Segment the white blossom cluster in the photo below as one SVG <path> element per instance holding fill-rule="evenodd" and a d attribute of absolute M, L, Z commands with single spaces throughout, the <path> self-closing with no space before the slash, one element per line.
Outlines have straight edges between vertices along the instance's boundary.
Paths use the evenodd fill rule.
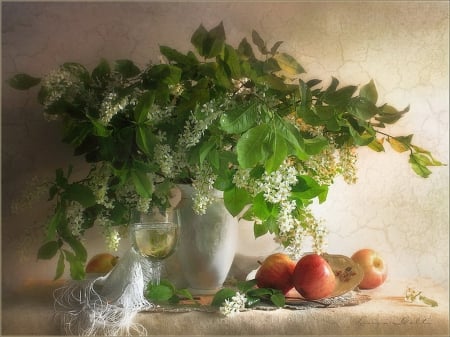
<path fill-rule="evenodd" d="M 320 184 L 331 185 L 334 179 L 338 173 L 338 168 L 336 160 L 336 150 L 333 144 L 325 148 L 319 153 L 311 156 L 305 161 L 301 163 L 302 169 L 302 174 L 309 175 L 314 179 Z"/>
<path fill-rule="evenodd" d="M 357 153 L 355 147 L 349 146 L 344 146 L 338 149 L 339 155 L 339 163 L 338 168 L 339 172 L 342 176 L 345 182 L 349 184 L 354 184 L 357 180 L 357 171 L 356 167 L 357 159 Z"/>
<path fill-rule="evenodd" d="M 264 198 L 268 201 L 275 204 L 280 203 L 285 201 L 289 198 L 292 186 L 297 182 L 297 175 L 298 173 L 295 167 L 288 164 L 288 162 L 284 162 L 279 168 L 279 169 L 269 174 L 264 173 L 261 179 L 256 182 L 257 186 L 256 191 L 264 193 Z"/>
<path fill-rule="evenodd" d="M 67 208 L 66 213 L 68 224 L 72 234 L 77 237 L 81 235 L 83 230 L 82 225 L 85 221 L 83 213 L 84 211 L 84 207 L 82 207 L 82 205 L 77 202 L 71 202 Z"/>
<path fill-rule="evenodd" d="M 157 123 L 162 121 L 168 118 L 172 114 L 174 107 L 175 106 L 171 106 L 161 107 L 157 104 L 153 104 L 150 108 L 147 114 L 147 119 L 153 123 Z"/>
<path fill-rule="evenodd" d="M 213 172 L 211 166 L 204 164 L 200 167 L 197 167 L 195 174 L 195 178 L 193 181 L 192 185 L 195 190 L 193 201 L 193 207 L 194 211 L 198 214 L 205 214 L 208 206 L 214 201 L 214 197 L 210 194 L 213 189 L 213 185 L 217 177 Z"/>
<path fill-rule="evenodd" d="M 48 95 L 45 98 L 44 107 L 47 108 L 59 100 L 59 99 L 68 94 L 74 94 L 78 93 L 81 89 L 81 83 L 80 79 L 75 76 L 68 70 L 61 67 L 56 70 L 51 71 L 43 80 L 42 85 L 45 89 Z"/>
<path fill-rule="evenodd" d="M 192 114 L 189 119 L 186 123 L 184 127 L 184 131 L 182 135 L 179 139 L 178 146 L 179 149 L 187 149 L 196 145 L 200 140 L 204 133 L 208 128 L 211 123 L 222 113 L 223 109 L 223 104 L 218 104 L 216 101 L 212 100 L 199 107 L 199 111 L 196 111 L 196 114 Z M 197 118 L 196 115 L 205 116 L 203 118 Z"/>
<path fill-rule="evenodd" d="M 108 185 L 111 174 L 112 173 L 110 168 L 108 165 L 104 165 L 96 168 L 91 172 L 90 178 L 88 182 L 88 187 L 90 187 L 94 194 L 97 203 L 109 209 L 113 208 L 113 205 L 107 194 L 108 190 Z"/>
<path fill-rule="evenodd" d="M 328 232 L 321 222 L 317 220 L 308 208 L 304 208 L 299 211 L 301 212 L 297 220 L 296 218 L 297 225 L 288 232 L 280 233 L 279 238 L 280 241 L 289 243 L 286 249 L 286 253 L 294 259 L 298 259 L 302 255 L 304 239 L 309 236 L 312 240 L 312 247 L 313 251 L 319 254 L 323 252 L 326 246 L 326 237 Z"/>
<path fill-rule="evenodd" d="M 249 78 L 245 77 L 237 80 L 233 79 L 232 78 L 232 82 L 236 91 L 235 92 L 234 94 L 244 95 L 252 93 L 254 89 L 248 87 L 248 83 L 252 82 L 251 81 Z"/>
<path fill-rule="evenodd" d="M 169 178 L 173 178 L 176 173 L 175 169 L 174 155 L 171 148 L 168 144 L 164 144 L 158 143 L 160 144 L 155 145 L 154 152 L 154 160 L 159 166 L 163 175 Z"/>
<path fill-rule="evenodd" d="M 136 205 L 136 210 L 140 212 L 146 213 L 149 211 L 152 199 L 150 198 L 145 198 L 141 196 L 140 196 Z"/>
<path fill-rule="evenodd" d="M 245 309 L 245 305 L 247 301 L 245 294 L 240 294 L 242 293 L 238 292 L 230 299 L 226 299 L 224 303 L 220 308 L 220 313 L 226 316 L 232 316 L 244 309 Z"/>
<path fill-rule="evenodd" d="M 129 100 L 128 96 L 122 97 L 119 101 L 117 93 L 113 92 L 109 92 L 102 101 L 100 109 L 100 121 L 106 126 L 116 114 L 125 109 L 128 103 L 129 105 Z"/>
<path fill-rule="evenodd" d="M 113 227 L 111 221 L 106 215 L 102 215 L 96 218 L 96 225 L 100 226 L 101 229 L 102 227 L 102 233 L 104 237 L 106 247 L 111 251 L 117 251 L 118 249 L 121 238 L 121 236 L 117 228 Z"/>
<path fill-rule="evenodd" d="M 422 292 L 412 287 L 407 287 L 405 294 L 405 298 L 404 296 L 405 301 L 413 303 L 414 302 L 418 302 L 418 298 L 419 296 Z"/>
<path fill-rule="evenodd" d="M 286 250 L 292 257 L 298 257 L 302 254 L 303 242 L 306 237 L 311 237 L 313 244 L 313 250 L 319 253 L 323 251 L 326 245 L 327 229 L 316 219 L 308 208 L 304 207 L 299 208 L 294 200 L 290 198 L 292 186 L 296 184 L 298 175 L 301 174 L 291 163 L 286 162 L 281 165 L 279 169 L 269 174 L 265 173 L 260 179 L 255 179 L 250 176 L 250 170 L 246 169 L 238 169 L 233 178 L 233 183 L 238 187 L 244 189 L 253 195 L 263 192 L 265 200 L 279 206 L 279 213 L 276 221 L 280 231 L 277 240 L 286 246 Z"/>
<path fill-rule="evenodd" d="M 252 195 L 256 195 L 257 193 L 257 188 L 255 182 L 255 180 L 251 178 L 250 173 L 251 169 L 246 169 L 239 167 L 236 171 L 233 177 L 233 183 L 239 188 L 245 189 L 247 191 Z"/>

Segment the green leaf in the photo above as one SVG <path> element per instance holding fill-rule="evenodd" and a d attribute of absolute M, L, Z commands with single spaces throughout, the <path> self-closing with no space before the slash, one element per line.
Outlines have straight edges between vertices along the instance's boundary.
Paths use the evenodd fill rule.
<path fill-rule="evenodd" d="M 292 189 L 292 197 L 301 200 L 309 200 L 319 196 L 319 201 L 323 202 L 325 199 L 328 192 L 328 188 L 325 184 L 323 186 L 319 184 L 311 177 L 306 175 L 298 176 L 298 181 L 296 185 Z"/>
<path fill-rule="evenodd" d="M 110 130 L 103 124 L 93 118 L 89 116 L 89 120 L 90 120 L 93 127 L 93 129 L 92 134 L 96 136 L 103 137 L 107 137 L 111 135 L 112 131 Z"/>
<path fill-rule="evenodd" d="M 376 87 L 373 80 L 371 80 L 371 81 L 362 87 L 361 88 L 359 94 L 360 96 L 364 98 L 370 102 L 375 105 L 378 99 L 378 95 Z"/>
<path fill-rule="evenodd" d="M 414 154 L 410 154 L 410 157 L 409 162 L 414 172 L 418 175 L 424 178 L 427 178 L 432 172 L 423 164 L 422 160 L 419 156 L 419 154 L 413 153 Z"/>
<path fill-rule="evenodd" d="M 327 104 L 335 106 L 346 106 L 357 89 L 357 87 L 355 86 L 346 86 L 333 92 L 326 93 L 325 97 L 324 99 Z"/>
<path fill-rule="evenodd" d="M 61 194 L 66 200 L 75 201 L 79 203 L 86 208 L 92 206 L 96 203 L 94 194 L 90 188 L 80 183 L 74 183 L 65 186 L 65 191 Z"/>
<path fill-rule="evenodd" d="M 224 202 L 225 206 L 232 216 L 237 216 L 242 210 L 245 206 L 251 203 L 251 197 L 249 193 L 245 190 L 234 186 L 234 187 L 225 191 L 223 196 L 224 198 Z"/>
<path fill-rule="evenodd" d="M 135 137 L 136 139 L 136 143 L 140 150 L 146 154 L 146 155 L 151 156 L 153 155 L 154 146 L 155 146 L 157 142 L 157 138 L 149 127 L 145 125 L 141 125 L 136 128 L 136 133 Z"/>
<path fill-rule="evenodd" d="M 269 125 L 265 124 L 261 124 L 252 128 L 245 132 L 242 136 L 238 141 L 237 146 L 238 162 L 242 168 L 250 168 L 261 162 L 264 162 L 270 154 L 269 150 L 267 149 L 267 145 L 270 144 L 270 138 L 271 130 Z"/>
<path fill-rule="evenodd" d="M 254 30 L 252 32 L 252 40 L 253 42 L 257 47 L 261 54 L 266 55 L 269 53 L 266 47 L 266 44 L 259 34 L 259 33 Z"/>
<path fill-rule="evenodd" d="M 166 57 L 169 61 L 169 62 L 173 62 L 177 64 L 184 65 L 193 65 L 198 64 L 198 60 L 194 57 L 186 55 L 183 54 L 174 49 L 167 46 L 160 46 L 160 51 L 162 55 Z"/>
<path fill-rule="evenodd" d="M 409 106 L 404 109 L 405 110 L 399 111 L 395 108 L 387 104 L 386 104 L 379 108 L 378 116 L 375 116 L 375 119 L 380 122 L 388 124 L 392 124 L 398 121 L 405 113 L 409 111 Z"/>
<path fill-rule="evenodd" d="M 378 112 L 378 110 L 375 104 L 364 98 L 354 98 L 351 102 L 350 108 L 350 112 L 356 117 L 362 120 L 368 120 L 375 116 Z"/>
<path fill-rule="evenodd" d="M 96 204 L 96 199 L 92 190 L 88 187 L 79 183 L 74 183 L 69 185 L 68 185 L 64 193 L 64 197 L 69 200 L 76 201 L 86 208 L 92 206 Z"/>
<path fill-rule="evenodd" d="M 263 195 L 264 194 L 260 193 L 254 197 L 253 201 L 252 210 L 255 216 L 261 220 L 263 221 L 269 218 L 271 214 L 271 209 L 265 200 Z"/>
<path fill-rule="evenodd" d="M 313 155 L 318 154 L 329 144 L 327 139 L 325 137 L 321 136 L 317 136 L 313 138 L 309 138 L 304 139 L 304 148 L 306 153 L 310 155 Z"/>
<path fill-rule="evenodd" d="M 268 233 L 268 228 L 265 223 L 259 223 L 255 222 L 253 228 L 254 237 L 257 238 L 264 235 Z"/>
<path fill-rule="evenodd" d="M 53 258 L 56 254 L 61 246 L 60 242 L 56 241 L 49 241 L 41 246 L 38 251 L 37 255 L 38 259 L 45 259 L 47 260 Z"/>
<path fill-rule="evenodd" d="M 68 236 L 64 237 L 65 240 L 70 246 L 74 252 L 76 257 L 82 262 L 86 262 L 87 258 L 87 252 L 80 240 L 71 235 L 72 236 Z"/>
<path fill-rule="evenodd" d="M 145 88 L 154 90 L 156 97 L 163 101 L 168 99 L 169 91 L 168 85 L 174 85 L 178 84 L 181 78 L 181 74 L 182 70 L 177 66 L 169 64 L 157 64 L 159 65 L 154 65 L 144 74 L 143 79 L 144 86 Z"/>
<path fill-rule="evenodd" d="M 58 259 L 56 270 L 55 274 L 54 279 L 55 280 L 59 279 L 63 274 L 65 269 L 65 261 L 64 254 L 61 252 Z"/>
<path fill-rule="evenodd" d="M 356 144 L 360 146 L 365 146 L 369 144 L 375 139 L 374 135 L 367 133 L 369 132 L 364 131 L 360 134 L 351 124 L 348 125 L 350 133 L 355 143 Z"/>
<path fill-rule="evenodd" d="M 377 152 L 383 152 L 384 150 L 383 141 L 376 138 L 374 138 L 374 139 L 370 144 L 369 142 L 368 147 Z"/>
<path fill-rule="evenodd" d="M 150 110 L 155 100 L 155 93 L 152 91 L 146 91 L 141 97 L 134 111 L 134 120 L 138 123 L 142 123 L 147 120 L 147 117 Z"/>
<path fill-rule="evenodd" d="M 203 143 L 202 143 L 199 149 L 199 162 L 201 165 L 211 151 L 215 148 L 216 144 L 217 143 L 213 140 L 209 140 Z"/>
<path fill-rule="evenodd" d="M 292 154 L 294 154 L 301 160 L 305 160 L 309 157 L 305 149 L 304 139 L 298 129 L 293 125 L 285 120 L 281 118 L 275 118 L 274 123 L 276 130 L 277 134 L 282 136 L 290 145 L 293 149 Z"/>
<path fill-rule="evenodd" d="M 240 43 L 238 47 L 238 51 L 242 58 L 243 57 L 245 59 L 255 59 L 255 55 L 254 54 L 251 46 L 248 42 L 246 38 L 244 38 Z"/>
<path fill-rule="evenodd" d="M 282 292 L 277 292 L 273 294 L 270 297 L 271 302 L 278 307 L 284 307 L 285 303 L 285 297 Z"/>
<path fill-rule="evenodd" d="M 273 290 L 269 288 L 256 288 L 249 290 L 247 293 L 248 296 L 255 297 L 271 296 L 273 294 Z"/>
<path fill-rule="evenodd" d="M 238 290 L 242 293 L 248 294 L 247 293 L 248 291 L 256 286 L 257 282 L 256 279 L 250 279 L 252 280 L 242 281 L 238 282 L 237 285 Z"/>
<path fill-rule="evenodd" d="M 282 70 L 290 75 L 297 75 L 305 72 L 304 68 L 299 64 L 295 58 L 288 54 L 284 53 L 277 53 L 277 54 L 272 57 L 277 61 L 277 62 L 279 66 Z"/>
<path fill-rule="evenodd" d="M 274 55 L 277 53 L 278 49 L 283 42 L 284 41 L 277 41 L 272 47 L 270 51 L 271 54 Z"/>
<path fill-rule="evenodd" d="M 200 56 L 205 56 L 204 45 L 204 41 L 206 40 L 208 36 L 208 32 L 202 24 L 196 29 L 191 38 L 191 42 L 196 49 Z"/>
<path fill-rule="evenodd" d="M 309 87 L 304 81 L 300 79 L 299 82 L 300 100 L 301 98 L 300 107 L 301 107 L 300 111 L 303 112 L 309 110 L 312 104 L 312 96 L 311 91 Z M 304 116 L 299 116 L 302 117 Z"/>
<path fill-rule="evenodd" d="M 236 291 L 230 288 L 222 288 L 215 294 L 212 300 L 211 305 L 215 307 L 219 307 L 223 305 L 226 299 L 230 299 L 234 296 L 236 295 Z"/>
<path fill-rule="evenodd" d="M 272 74 L 267 74 L 258 78 L 259 82 L 268 86 L 272 89 L 284 92 L 288 92 L 290 87 L 287 86 L 282 78 L 279 77 Z"/>
<path fill-rule="evenodd" d="M 131 178 L 136 190 L 136 191 L 141 197 L 146 198 L 151 198 L 152 196 L 153 189 L 152 184 L 152 182 L 149 176 L 144 173 L 140 171 L 132 170 L 131 173 Z"/>
<path fill-rule="evenodd" d="M 228 68 L 230 72 L 231 77 L 235 79 L 240 78 L 241 76 L 241 72 L 239 58 L 238 54 L 234 48 L 232 46 L 225 44 L 224 51 L 224 61 Z"/>
<path fill-rule="evenodd" d="M 173 288 L 167 285 L 163 284 L 158 284 L 160 285 L 150 285 L 147 289 L 146 293 L 146 297 L 150 300 L 156 302 L 166 302 L 174 295 L 174 291 Z"/>
<path fill-rule="evenodd" d="M 69 262 L 70 266 L 70 274 L 72 279 L 76 280 L 80 280 L 84 279 L 85 275 L 85 271 L 83 263 L 83 261 L 79 259 L 80 258 L 69 251 L 65 250 L 63 250 L 67 261 Z"/>
<path fill-rule="evenodd" d="M 109 77 L 111 70 L 108 62 L 104 59 L 103 58 L 97 66 L 96 66 L 92 72 L 91 76 L 94 80 L 101 81 L 105 80 Z"/>
<path fill-rule="evenodd" d="M 425 166 L 442 166 L 443 164 L 441 162 L 437 161 L 433 158 L 429 152 L 427 153 L 413 153 L 414 156 L 416 161 Z"/>
<path fill-rule="evenodd" d="M 182 289 L 177 289 L 176 291 L 176 295 L 190 300 L 194 300 L 193 296 L 189 290 L 184 288 Z"/>
<path fill-rule="evenodd" d="M 60 206 L 61 205 L 58 205 L 55 210 L 55 211 L 47 224 L 46 228 L 46 232 L 45 239 L 48 241 L 54 240 L 56 236 L 57 229 L 62 221 L 63 221 L 63 216 L 64 212 Z"/>
<path fill-rule="evenodd" d="M 414 150 L 415 152 L 423 154 L 427 156 L 428 158 L 428 162 L 429 162 L 428 166 L 446 166 L 445 164 L 439 161 L 434 158 L 433 157 L 430 151 L 424 149 L 415 145 L 410 144 L 412 145 L 411 146 Z"/>
<path fill-rule="evenodd" d="M 140 74 L 140 69 L 135 65 L 133 61 L 126 59 L 122 59 L 120 60 L 116 60 L 114 69 L 124 77 L 122 78 L 130 78 L 136 76 Z"/>
<path fill-rule="evenodd" d="M 335 111 L 334 107 L 330 106 L 324 106 L 316 105 L 314 108 L 317 116 L 323 121 L 326 121 L 332 119 L 335 115 Z"/>
<path fill-rule="evenodd" d="M 247 294 L 246 308 L 247 307 L 253 307 L 260 303 L 261 303 L 261 299 L 257 297 L 248 296 Z"/>
<path fill-rule="evenodd" d="M 197 50 L 200 56 L 207 58 L 211 58 L 215 57 L 221 53 L 224 47 L 225 37 L 225 33 L 222 21 L 220 24 L 209 31 L 206 30 L 203 25 L 200 25 L 198 29 L 194 33 L 191 39 L 192 43 Z"/>
<path fill-rule="evenodd" d="M 396 137 L 388 137 L 387 140 L 393 149 L 399 153 L 404 152 L 409 150 L 409 146 L 410 142 Z"/>
<path fill-rule="evenodd" d="M 255 103 L 253 103 L 248 106 L 239 106 L 233 110 L 229 110 L 221 116 L 220 121 L 220 125 L 223 130 L 228 133 L 234 133 L 239 134 L 246 131 L 255 125 L 258 117 L 258 105 Z"/>
<path fill-rule="evenodd" d="M 22 73 L 20 73 L 15 75 L 7 81 L 9 85 L 15 89 L 20 90 L 27 90 L 34 86 L 35 86 L 41 82 L 41 78 L 33 77 L 29 75 Z"/>
<path fill-rule="evenodd" d="M 279 132 L 275 132 L 273 136 L 274 137 L 270 137 L 271 143 L 271 155 L 267 159 L 264 164 L 267 173 L 270 173 L 278 169 L 283 162 L 286 158 L 288 153 L 288 148 L 287 143 L 284 137 Z"/>
<path fill-rule="evenodd" d="M 422 295 L 420 295 L 419 297 L 419 301 L 420 300 L 424 303 L 432 307 L 436 307 L 438 306 L 438 302 L 430 298 L 426 297 Z"/>

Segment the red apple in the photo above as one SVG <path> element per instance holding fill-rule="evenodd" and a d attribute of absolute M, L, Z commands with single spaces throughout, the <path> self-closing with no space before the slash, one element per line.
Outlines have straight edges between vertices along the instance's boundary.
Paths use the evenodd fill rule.
<path fill-rule="evenodd" d="M 255 278 L 257 282 L 257 286 L 261 288 L 271 288 L 281 290 L 285 295 L 292 287 L 293 289 L 292 276 L 296 263 L 288 257 L 290 256 L 283 253 L 277 253 L 270 255 L 265 259 L 256 273 Z"/>
<path fill-rule="evenodd" d="M 362 280 L 359 285 L 359 288 L 364 289 L 372 289 L 377 287 L 384 283 L 387 277 L 387 266 L 383 259 L 377 252 L 372 249 L 361 249 L 353 254 L 351 259 L 360 265 L 364 272 L 364 276 Z"/>
<path fill-rule="evenodd" d="M 309 254 L 302 257 L 296 264 L 293 275 L 293 283 L 296 290 L 306 299 L 313 300 L 325 298 L 333 293 L 336 285 L 336 280 L 334 272 L 328 262 L 321 256 L 317 254 Z"/>

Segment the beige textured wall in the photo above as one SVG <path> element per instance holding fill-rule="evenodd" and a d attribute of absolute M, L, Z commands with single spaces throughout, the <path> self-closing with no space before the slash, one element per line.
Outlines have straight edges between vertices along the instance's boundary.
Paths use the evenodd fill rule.
<path fill-rule="evenodd" d="M 96 3 L 14 3 L 2 3 L 2 79 L 20 71 L 40 76 L 67 60 L 83 63 L 92 69 L 102 56 L 108 59 L 129 58 L 144 66 L 149 60 L 159 61 L 158 45 L 163 43 L 184 51 L 190 48 L 189 37 L 201 22 L 210 29 L 223 20 L 229 42 L 235 45 L 244 37 L 250 38 L 252 29 L 256 29 L 270 44 L 282 39 L 284 50 L 295 55 L 311 76 L 329 80 L 333 76 L 340 78 L 343 84 L 365 84 L 373 77 L 379 91 L 380 102 L 387 101 L 400 108 L 411 105 L 411 110 L 391 131 L 397 134 L 414 133 L 416 143 L 431 150 L 441 161 L 448 162 L 449 79 L 448 59 L 449 55 L 448 6 L 446 2 L 403 2 L 299 2 L 271 3 L 267 2 L 173 3 L 152 2 Z M 388 150 L 380 155 L 363 149 L 360 153 L 358 184 L 349 186 L 338 180 L 330 192 L 327 203 L 314 208 L 330 229 L 329 252 L 350 255 L 354 250 L 364 247 L 374 247 L 387 257 L 392 279 L 425 277 L 443 285 L 448 286 L 449 251 L 448 246 L 449 222 L 449 181 L 448 168 L 437 168 L 429 179 L 418 178 L 410 171 L 406 157 Z M 33 176 L 43 177 L 52 176 L 54 168 L 78 162 L 60 142 L 58 124 L 43 121 L 40 108 L 35 101 L 35 92 L 17 92 L 4 85 L 2 89 L 2 226 L 3 288 L 14 286 L 27 279 L 53 277 L 54 262 L 36 261 L 36 250 L 41 241 L 40 230 L 50 206 L 43 201 L 17 215 L 10 213 L 11 200 L 18 197 Z M 267 240 L 252 240 L 249 228 L 243 227 L 240 253 L 268 252 Z M 88 241 L 92 253 L 101 249 L 101 239 Z"/>

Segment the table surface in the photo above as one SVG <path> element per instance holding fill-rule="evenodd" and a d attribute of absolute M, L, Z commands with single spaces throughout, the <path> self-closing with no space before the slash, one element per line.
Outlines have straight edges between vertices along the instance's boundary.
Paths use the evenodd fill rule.
<path fill-rule="evenodd" d="M 287 334 L 304 335 L 404 335 L 449 336 L 449 304 L 448 289 L 435 285 L 429 280 L 420 280 L 413 283 L 402 281 L 389 280 L 377 289 L 361 291 L 361 294 L 370 296 L 370 300 L 359 305 L 333 308 L 309 308 L 304 310 L 279 309 L 270 311 L 258 310 L 249 310 L 230 317 L 225 317 L 216 312 L 193 311 L 185 312 L 140 312 L 134 317 L 134 321 L 143 325 L 149 335 L 283 335 Z M 2 305 L 2 335 L 63 335 L 59 321 L 54 314 L 52 293 L 54 289 L 62 285 L 63 280 L 58 282 L 42 281 L 30 281 L 13 293 L 3 294 Z M 408 285 L 413 285 L 427 296 L 434 299 L 440 304 L 436 307 L 431 307 L 418 303 L 406 303 L 403 297 Z"/>

